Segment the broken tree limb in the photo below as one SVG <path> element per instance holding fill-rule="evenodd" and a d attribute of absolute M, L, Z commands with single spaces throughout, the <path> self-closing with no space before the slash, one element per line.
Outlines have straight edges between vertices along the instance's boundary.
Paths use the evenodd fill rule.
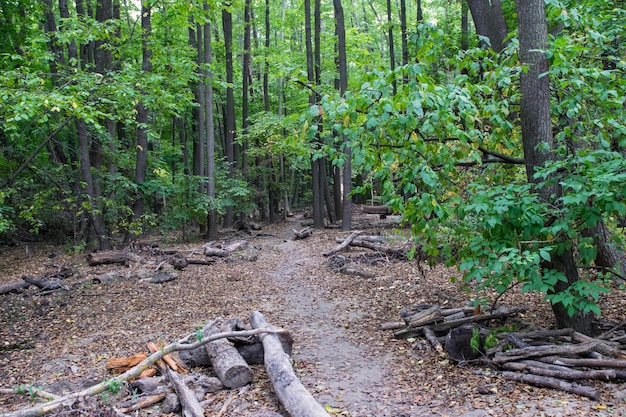
<path fill-rule="evenodd" d="M 129 406 L 117 409 L 118 411 L 125 414 L 148 407 L 157 403 L 161 401 L 165 398 L 166 394 L 165 391 L 161 393 L 147 396 L 143 398 L 139 401 Z"/>
<path fill-rule="evenodd" d="M 505 379 L 525 383 L 531 385 L 555 389 L 598 400 L 600 395 L 599 391 L 596 389 L 588 386 L 584 386 L 554 378 L 545 376 L 541 376 L 508 371 L 504 371 L 501 375 Z"/>
<path fill-rule="evenodd" d="M 384 253 L 389 256 L 403 260 L 407 259 L 407 254 L 405 250 L 385 246 L 378 244 L 365 241 L 358 239 L 356 239 L 349 244 L 353 246 L 361 247 L 372 250 L 377 252 Z"/>
<path fill-rule="evenodd" d="M 180 375 L 172 369 L 167 368 L 167 375 L 177 394 L 182 408 L 182 413 L 183 417 L 204 417 L 204 412 L 194 394 L 187 386 Z"/>
<path fill-rule="evenodd" d="M 337 246 L 323 253 L 323 256 L 329 256 L 334 254 L 344 249 L 350 245 L 352 241 L 353 241 L 363 232 L 359 231 L 354 231 L 340 244 Z"/>
<path fill-rule="evenodd" d="M 426 339 L 440 356 L 444 356 L 445 355 L 444 350 L 442 345 L 439 341 L 434 332 L 427 326 L 425 326 L 423 330 Z"/>
<path fill-rule="evenodd" d="M 442 320 L 441 310 L 439 306 L 436 305 L 411 315 L 404 318 L 405 322 L 408 327 L 415 327 L 424 326 L 434 322 Z"/>
<path fill-rule="evenodd" d="M 256 335 L 266 333 L 279 333 L 283 331 L 279 329 L 256 328 L 256 329 L 243 331 L 219 333 L 215 334 L 193 343 L 186 343 L 190 340 L 197 339 L 197 333 L 193 332 L 178 341 L 164 347 L 151 355 L 133 368 L 115 377 L 77 392 L 71 393 L 46 403 L 31 407 L 7 413 L 1 417 L 32 417 L 44 415 L 53 411 L 63 406 L 69 406 L 81 398 L 100 394 L 116 384 L 126 382 L 137 377 L 148 368 L 152 366 L 167 354 L 177 351 L 190 350 L 196 349 L 205 344 L 218 339 L 232 337 L 243 337 Z"/>
<path fill-rule="evenodd" d="M 291 229 L 294 233 L 294 240 L 299 240 L 307 238 L 313 235 L 313 230 L 309 227 L 307 227 L 299 231 L 295 229 Z"/>
<path fill-rule="evenodd" d="M 277 395 L 279 399 L 291 417 L 330 417 L 323 407 L 317 402 L 297 378 L 291 365 L 290 358 L 283 350 L 277 335 L 266 334 L 260 336 L 262 341 L 265 353 L 265 367 Z M 262 313 L 256 311 L 251 314 L 250 322 L 253 328 L 261 329 L 270 327 Z"/>
<path fill-rule="evenodd" d="M 227 339 L 221 339 L 208 343 L 205 348 L 215 372 L 217 376 L 225 387 L 230 388 L 239 388 L 248 384 L 252 381 L 253 375 L 252 371 L 246 362 L 241 356 L 233 345 Z M 219 333 L 217 326 L 213 325 L 204 331 L 205 336 L 209 336 Z"/>

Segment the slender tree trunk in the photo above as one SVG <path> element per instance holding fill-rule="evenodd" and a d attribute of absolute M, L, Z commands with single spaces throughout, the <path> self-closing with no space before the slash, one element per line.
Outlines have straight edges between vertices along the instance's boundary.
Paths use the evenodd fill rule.
<path fill-rule="evenodd" d="M 549 77 L 544 75 L 548 70 L 547 56 L 542 51 L 546 49 L 548 44 L 546 15 L 543 0 L 516 0 L 518 16 L 520 59 L 522 64 L 529 69 L 520 75 L 520 89 L 521 93 L 520 114 L 525 161 L 528 181 L 535 182 L 534 175 L 535 167 L 543 166 L 545 162 L 554 158 L 552 128 L 550 109 L 550 94 Z M 558 281 L 554 288 L 557 293 L 566 290 L 580 278 L 572 250 L 566 249 L 561 253 L 553 253 L 550 264 L 543 267 L 557 270 L 565 275 L 567 282 Z M 594 330 L 592 323 L 592 315 L 580 312 L 570 316 L 562 303 L 553 303 L 552 307 L 559 327 L 570 327 L 584 334 L 592 334 Z M 562 191 L 557 184 L 553 186 L 545 186 L 537 189 L 541 197 L 548 203 L 561 195 Z"/>
<path fill-rule="evenodd" d="M 467 0 L 461 0 L 461 50 L 465 52 L 468 48 L 469 30 L 468 7 Z"/>
<path fill-rule="evenodd" d="M 408 65 L 408 60 L 409 54 L 408 50 L 407 29 L 406 3 L 406 0 L 400 0 L 400 16 L 401 36 L 402 58 L 402 65 Z"/>
<path fill-rule="evenodd" d="M 395 69 L 395 51 L 394 47 L 393 26 L 392 15 L 391 0 L 387 0 L 386 5 L 387 3 L 387 12 L 388 34 L 389 57 L 390 63 L 390 70 L 393 72 Z M 395 96 L 397 93 L 397 83 L 394 77 L 392 84 L 393 88 L 393 95 Z"/>
<path fill-rule="evenodd" d="M 312 191 L 313 203 L 313 213 L 314 227 L 319 228 L 324 228 L 323 198 L 322 190 L 320 184 L 320 174 L 319 159 L 311 158 Z M 314 56 L 313 52 L 311 18 L 311 9 L 310 0 L 304 0 L 305 18 L 305 38 L 307 65 L 307 69 L 308 81 L 311 86 L 315 86 Z M 314 106 L 317 102 L 317 98 L 315 93 L 311 92 L 309 95 L 309 104 Z"/>
<path fill-rule="evenodd" d="M 242 131 L 245 136 L 248 130 L 249 96 L 250 98 L 249 89 L 252 84 L 251 55 L 251 21 L 250 0 L 245 0 L 244 11 L 244 40 L 243 44 L 244 48 L 243 54 L 242 83 Z M 242 172 L 244 179 L 248 180 L 248 167 L 247 152 L 248 142 L 243 140 L 242 157 Z"/>
<path fill-rule="evenodd" d="M 213 76 L 211 69 L 212 61 L 211 22 L 207 21 L 204 26 L 204 62 L 207 64 L 207 68 L 204 72 L 204 87 L 205 97 L 204 101 L 205 107 L 205 122 L 207 157 L 207 192 L 209 199 L 213 202 L 216 197 L 215 166 L 215 137 L 214 114 L 213 108 L 214 104 L 213 93 L 213 86 L 212 82 Z M 217 212 L 215 208 L 211 206 L 208 211 L 207 224 L 207 239 L 210 241 L 217 239 Z M 204 5 L 205 12 L 209 10 L 209 4 L 207 0 Z"/>
<path fill-rule="evenodd" d="M 346 43 L 344 14 L 341 0 L 334 0 L 335 17 L 337 38 L 337 43 L 338 59 L 337 59 L 339 78 L 339 88 L 341 95 L 345 94 L 348 84 L 347 59 Z M 343 189 L 342 230 L 346 231 L 351 229 L 352 217 L 352 200 L 350 194 L 352 190 L 352 171 L 351 160 L 352 156 L 350 140 L 344 135 L 343 140 L 344 163 L 343 170 Z"/>
<path fill-rule="evenodd" d="M 229 178 L 233 178 L 236 165 L 234 140 L 235 130 L 235 111 L 233 86 L 233 66 L 232 43 L 232 15 L 226 7 L 222 11 L 222 20 L 224 36 L 226 75 L 226 81 L 228 85 L 226 89 L 226 100 L 224 133 L 225 151 L 226 158 L 229 165 Z M 231 206 L 226 208 L 226 213 L 224 219 L 224 226 L 229 227 L 234 223 L 234 208 Z"/>
<path fill-rule="evenodd" d="M 147 166 L 148 144 L 148 125 L 149 123 L 148 112 L 143 102 L 139 102 L 136 107 L 137 113 L 136 119 L 137 125 L 137 141 L 136 152 L 135 183 L 137 186 L 137 191 L 133 207 L 133 222 L 139 222 L 144 213 L 145 207 L 145 197 L 142 188 L 146 178 Z M 150 45 L 150 39 L 152 30 L 151 25 L 151 9 L 148 3 L 144 0 L 141 7 L 142 45 L 142 72 L 147 73 L 152 72 L 152 51 Z M 126 241 L 132 238 L 128 232 Z"/>

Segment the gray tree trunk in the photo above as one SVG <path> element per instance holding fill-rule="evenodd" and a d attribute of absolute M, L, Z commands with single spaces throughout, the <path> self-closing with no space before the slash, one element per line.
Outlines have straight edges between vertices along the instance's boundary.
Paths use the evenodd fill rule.
<path fill-rule="evenodd" d="M 550 102 L 549 77 L 540 75 L 548 72 L 548 62 L 545 54 L 541 51 L 546 49 L 548 44 L 546 14 L 543 0 L 517 0 L 520 53 L 520 61 L 529 69 L 521 73 L 520 84 L 521 95 L 520 114 L 525 161 L 528 181 L 535 182 L 534 177 L 535 167 L 543 166 L 546 161 L 554 158 Z M 567 248 L 562 254 L 553 253 L 551 262 L 543 268 L 554 269 L 565 274 L 567 282 L 559 281 L 554 288 L 556 293 L 564 291 L 580 278 L 572 250 Z M 584 334 L 590 334 L 594 332 L 592 320 L 593 315 L 580 312 L 570 317 L 562 303 L 553 303 L 552 307 L 559 327 L 570 327 Z M 561 188 L 557 185 L 550 187 L 543 187 L 536 189 L 545 202 L 554 201 L 561 193 Z"/>

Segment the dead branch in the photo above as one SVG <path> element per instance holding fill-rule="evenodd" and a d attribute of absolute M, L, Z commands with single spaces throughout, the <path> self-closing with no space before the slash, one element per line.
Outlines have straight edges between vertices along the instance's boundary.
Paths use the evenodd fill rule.
<path fill-rule="evenodd" d="M 530 374 L 526 374 L 515 372 L 505 371 L 501 373 L 504 379 L 525 383 L 531 385 L 550 388 L 559 390 L 590 398 L 595 400 L 599 399 L 600 394 L 597 389 L 572 383 L 555 378 Z"/>
<path fill-rule="evenodd" d="M 344 249 L 350 245 L 352 241 L 353 241 L 363 232 L 359 231 L 354 231 L 340 244 L 334 248 L 327 251 L 323 253 L 323 256 L 329 256 L 334 254 Z"/>
<path fill-rule="evenodd" d="M 531 374 L 542 376 L 546 376 L 560 379 L 569 380 L 593 379 L 598 380 L 610 380 L 618 378 L 618 374 L 614 369 L 594 370 L 585 370 L 585 371 L 569 369 L 564 370 L 550 369 L 532 364 L 517 362 L 507 362 L 502 365 L 503 369 L 512 371 L 525 372 Z"/>
<path fill-rule="evenodd" d="M 436 336 L 434 332 L 427 326 L 425 326 L 423 330 L 425 338 L 426 338 L 431 345 L 437 352 L 440 356 L 444 356 L 445 355 L 443 347 Z"/>
<path fill-rule="evenodd" d="M 545 356 L 569 356 L 586 354 L 595 351 L 605 351 L 603 347 L 604 344 L 598 341 L 594 341 L 572 345 L 554 345 L 532 346 L 526 348 L 516 349 L 496 354 L 493 359 L 494 363 L 501 364 L 508 362 L 523 359 L 533 358 Z"/>
<path fill-rule="evenodd" d="M 78 392 L 74 392 L 49 402 L 32 407 L 4 414 L 2 417 L 31 417 L 44 415 L 53 411 L 62 406 L 69 406 L 79 399 L 96 395 L 105 391 L 116 384 L 124 383 L 139 376 L 142 372 L 159 361 L 166 355 L 173 352 L 196 349 L 201 346 L 212 341 L 224 338 L 233 337 L 243 337 L 269 333 L 279 333 L 284 331 L 279 329 L 255 328 L 257 329 L 242 331 L 217 333 L 193 343 L 185 343 L 198 337 L 196 332 L 191 333 L 180 340 L 164 347 L 151 355 L 133 368 L 120 375 L 90 387 Z"/>
<path fill-rule="evenodd" d="M 179 398 L 182 409 L 182 413 L 183 417 L 204 417 L 204 413 L 199 403 L 194 394 L 186 385 L 179 374 L 171 369 L 167 367 L 167 375 L 175 390 Z"/>
<path fill-rule="evenodd" d="M 307 238 L 313 235 L 313 232 L 310 227 L 307 227 L 299 231 L 295 230 L 297 229 L 291 229 L 294 233 L 294 240 L 299 240 Z"/>
<path fill-rule="evenodd" d="M 165 398 L 166 394 L 165 392 L 157 394 L 151 395 L 144 398 L 140 401 L 133 404 L 127 407 L 122 408 L 118 409 L 118 411 L 125 414 L 128 413 L 148 407 L 161 401 Z"/>

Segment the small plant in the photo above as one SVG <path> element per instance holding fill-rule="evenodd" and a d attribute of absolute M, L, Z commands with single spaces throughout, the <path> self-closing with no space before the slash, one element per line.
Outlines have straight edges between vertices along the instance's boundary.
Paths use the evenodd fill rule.
<path fill-rule="evenodd" d="M 203 338 L 203 335 L 201 330 L 196 330 L 195 333 L 199 343 L 200 342 L 201 342 Z"/>
<path fill-rule="evenodd" d="M 473 351 L 475 352 L 479 352 L 481 351 L 480 340 L 480 332 L 478 328 L 473 328 L 472 331 L 472 337 L 470 340 L 470 345 Z"/>
<path fill-rule="evenodd" d="M 105 385 L 107 390 L 114 394 L 117 394 L 120 390 L 121 389 L 123 384 L 119 381 L 112 380 L 108 381 L 107 381 Z"/>

